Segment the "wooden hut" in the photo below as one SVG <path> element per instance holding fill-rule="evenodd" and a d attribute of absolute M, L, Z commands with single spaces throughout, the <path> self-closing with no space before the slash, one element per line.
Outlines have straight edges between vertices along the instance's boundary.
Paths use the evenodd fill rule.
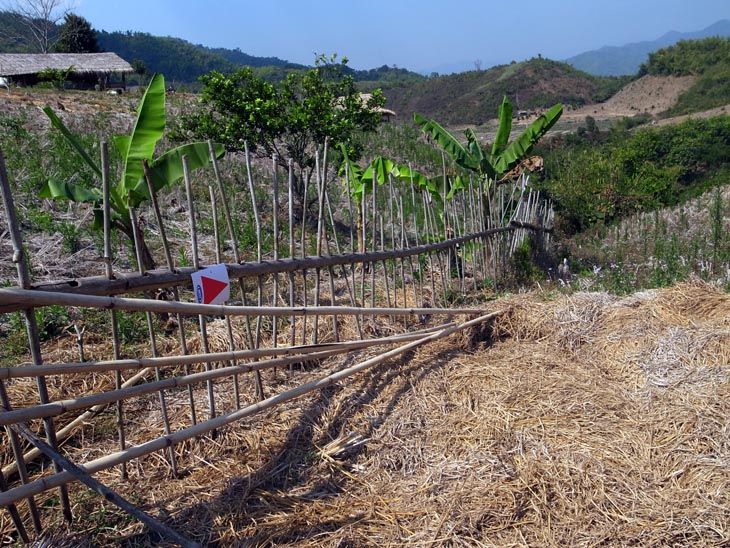
<path fill-rule="evenodd" d="M 113 76 L 118 75 L 121 81 L 121 88 L 126 87 L 126 74 L 135 72 L 130 64 L 113 52 L 74 54 L 62 53 L 40 54 L 0 54 L 0 76 L 10 78 L 14 83 L 22 85 L 33 85 L 43 80 L 42 75 L 50 69 L 67 75 L 64 79 L 83 87 L 93 87 L 97 85 L 102 89 L 106 89 L 109 85 Z"/>

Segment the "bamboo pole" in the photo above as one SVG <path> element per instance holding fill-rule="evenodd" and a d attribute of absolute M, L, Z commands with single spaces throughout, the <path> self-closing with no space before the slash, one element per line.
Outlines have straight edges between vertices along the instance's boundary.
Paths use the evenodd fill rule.
<path fill-rule="evenodd" d="M 405 308 L 325 306 L 317 307 L 253 307 L 222 305 L 203 304 L 134 298 L 127 298 L 45 292 L 15 288 L 0 288 L 0 304 L 13 303 L 22 303 L 22 307 L 32 307 L 54 305 L 74 306 L 135 311 L 148 311 L 156 313 L 170 313 L 195 314 L 217 316 L 250 316 L 265 315 L 310 317 L 316 315 L 397 315 L 432 314 L 472 314 L 479 311 L 478 309 L 413 307 Z"/>
<path fill-rule="evenodd" d="M 390 359 L 410 351 L 417 347 L 440 339 L 492 319 L 505 312 L 496 311 L 442 330 L 399 347 L 317 380 L 312 381 L 268 398 L 246 407 L 175 432 L 169 436 L 154 439 L 134 447 L 93 460 L 84 464 L 82 468 L 86 473 L 94 473 L 117 465 L 123 461 L 127 462 L 158 450 L 204 434 L 317 390 L 325 388 Z M 67 472 L 63 472 L 38 479 L 26 485 L 19 486 L 0 494 L 0 506 L 4 506 L 28 497 L 65 484 L 73 480 L 73 476 Z"/>
<path fill-rule="evenodd" d="M 141 238 L 135 208 L 131 207 L 129 209 L 132 223 L 136 256 L 138 267 L 140 274 L 144 275 L 144 266 L 142 256 Z M 152 312 L 145 311 L 146 320 L 148 328 L 149 339 L 151 350 L 153 357 L 157 357 L 158 353 Z M 164 393 L 161 389 L 158 394 L 158 398 L 164 431 L 166 435 L 170 435 L 170 423 L 167 411 L 166 399 Z M 171 446 L 168 450 L 168 456 L 173 478 L 178 478 L 177 465 L 173 448 Z M 161 378 L 161 373 L 159 368 L 155 368 L 155 377 L 158 382 Z"/>
<path fill-rule="evenodd" d="M 231 246 L 236 264 L 242 263 L 233 223 L 232 216 L 220 173 L 212 142 L 210 139 L 208 142 L 211 161 L 213 165 L 216 182 L 223 206 L 223 210 L 229 236 Z M 249 317 L 246 316 L 244 324 L 249 348 L 253 350 L 254 346 L 253 336 Z M 242 303 L 247 306 L 247 300 L 245 286 L 242 278 L 238 278 L 238 282 Z M 234 377 L 234 396 L 237 408 L 240 407 L 240 396 L 238 378 Z M 257 373 L 255 379 L 257 394 L 263 394 L 263 390 L 261 380 Z"/>
<path fill-rule="evenodd" d="M 262 262 L 262 233 L 260 215 L 258 207 L 258 201 L 256 197 L 253 179 L 252 167 L 248 143 L 244 140 L 246 171 L 247 169 L 247 178 L 254 217 L 257 237 L 257 262 Z M 261 337 L 261 317 L 257 316 L 256 320 L 255 335 L 255 348 L 260 347 Z M 262 278 L 260 274 L 257 278 L 257 303 L 259 307 L 263 305 Z M 263 391 L 261 391 L 260 397 L 263 397 Z"/>
<path fill-rule="evenodd" d="M 102 181 L 103 208 L 104 230 L 104 257 L 106 276 L 111 281 L 114 277 L 112 266 L 111 235 L 110 185 L 109 174 L 109 168 L 108 147 L 106 142 L 101 142 Z M 115 360 L 121 359 L 121 346 L 119 338 L 118 320 L 116 310 L 110 310 L 113 355 Z M 124 417 L 123 402 L 119 401 L 116 406 L 118 439 L 120 450 L 124 450 L 126 446 L 126 436 L 124 426 Z M 115 389 L 121 389 L 123 382 L 121 371 L 116 371 L 115 376 Z M 121 465 L 121 478 L 127 481 L 128 475 L 125 463 Z"/>
<path fill-rule="evenodd" d="M 16 265 L 20 288 L 27 289 L 31 284 L 30 270 L 28 266 L 19 226 L 16 215 L 16 211 L 6 167 L 4 153 L 0 149 L 0 193 L 1 193 L 13 249 L 12 260 Z M 36 319 L 33 307 L 23 310 L 32 361 L 34 365 L 42 365 L 43 361 Z M 50 418 L 44 420 L 44 431 L 48 442 L 54 449 L 58 447 L 54 422 Z M 71 508 L 67 489 L 64 487 L 59 490 L 59 494 L 64 517 L 68 522 L 72 521 Z M 42 403 L 48 402 L 49 398 L 45 378 L 38 376 L 36 383 L 39 399 Z M 58 473 L 58 467 L 53 465 Z"/>
<path fill-rule="evenodd" d="M 317 224 L 316 247 L 315 255 L 322 256 L 322 245 L 324 217 L 324 182 L 320 168 L 320 155 L 318 149 L 315 154 L 315 169 L 317 188 Z M 315 269 L 314 306 L 317 307 L 320 305 L 320 295 L 321 273 L 320 269 Z M 318 340 L 319 322 L 319 316 L 315 315 L 313 321 L 313 335 L 312 340 L 313 344 L 317 344 Z"/>
<path fill-rule="evenodd" d="M 330 202 L 329 195 L 326 195 L 326 201 L 337 255 L 341 254 L 341 250 L 338 237 L 333 213 Z M 340 271 L 350 298 L 350 302 L 351 306 L 357 306 L 353 288 L 350 284 L 350 279 L 344 265 L 340 265 Z M 333 267 L 329 267 L 332 296 L 332 305 L 336 304 L 335 302 L 334 279 Z M 362 340 L 364 338 L 361 327 L 361 318 L 355 315 L 356 328 L 359 336 Z M 337 329 L 338 322 L 335 317 L 333 321 L 335 328 L 335 334 L 336 340 L 339 340 L 339 333 Z M 329 241 L 325 239 L 327 246 L 327 251 L 331 256 L 331 251 L 329 247 Z M 349 228 L 352 236 L 352 227 Z M 353 272 L 354 275 L 354 267 Z"/>
<path fill-rule="evenodd" d="M 34 435 L 24 424 L 15 424 L 11 428 L 21 435 L 30 443 L 40 450 L 57 466 L 64 469 L 75 479 L 81 482 L 100 495 L 106 500 L 117 506 L 143 523 L 164 537 L 185 548 L 201 548 L 200 544 L 191 541 L 135 506 L 111 489 L 92 477 L 83 470 Z"/>
<path fill-rule="evenodd" d="M 191 250 L 194 269 L 197 270 L 200 268 L 195 211 L 192 190 L 192 183 L 190 175 L 187 156 L 183 155 L 182 160 L 183 170 L 187 201 L 191 239 Z M 204 353 L 208 353 L 207 320 L 202 312 L 198 315 L 201 338 L 201 344 Z M 214 393 L 212 380 L 207 383 L 207 390 L 209 409 L 209 418 L 214 418 L 216 414 Z M 205 362 L 205 371 L 209 371 L 213 368 L 211 362 Z M 213 435 L 215 438 L 215 431 Z"/>
<path fill-rule="evenodd" d="M 273 175 L 272 186 L 273 202 L 272 206 L 273 214 L 273 257 L 276 262 L 279 258 L 279 224 L 278 220 L 279 214 L 279 185 L 277 165 L 278 161 L 276 153 L 272 157 L 272 165 Z M 273 305 L 277 306 L 279 299 L 279 277 L 278 273 L 274 273 L 273 278 Z M 278 317 L 273 316 L 272 319 L 272 344 L 275 348 L 278 344 Z"/>
<path fill-rule="evenodd" d="M 10 440 L 13 454 L 15 461 L 15 471 L 18 471 L 22 484 L 26 484 L 30 482 L 30 478 L 28 474 L 20 440 L 16 432 L 9 428 L 5 428 Z M 38 508 L 33 495 L 27 498 L 27 500 L 35 532 L 39 534 L 42 532 L 42 524 Z M 0 403 L 6 411 L 11 408 L 4 381 L 0 381 Z M 16 521 L 13 514 L 14 504 L 10 509 L 12 515 L 18 532 L 23 536 L 25 531 L 21 520 Z M 6 474 L 11 475 L 3 470 L 0 474 L 3 484 L 2 491 L 7 491 L 8 489 L 5 479 Z"/>
<path fill-rule="evenodd" d="M 372 194 L 372 251 L 375 252 L 377 248 L 377 240 L 378 242 L 377 233 L 378 229 L 377 216 L 377 178 L 374 173 L 373 177 Z M 370 299 L 371 307 L 375 307 L 376 305 L 375 278 L 376 262 L 371 262 L 371 276 Z"/>
<path fill-rule="evenodd" d="M 426 242 L 431 242 L 432 238 L 430 214 L 430 198 L 424 191 L 422 194 L 424 209 L 424 224 L 426 236 Z M 439 300 L 436 292 L 435 281 L 435 272 L 433 254 L 429 252 L 428 256 L 429 264 L 429 274 L 431 289 L 431 298 L 432 304 L 436 304 Z"/>
<path fill-rule="evenodd" d="M 219 214 L 218 202 L 215 189 L 213 184 L 209 181 L 208 185 L 211 209 L 211 214 L 213 221 L 213 230 L 214 234 L 216 263 L 220 265 L 223 261 L 221 247 L 221 242 L 218 218 Z M 235 346 L 231 318 L 227 316 L 224 320 L 226 325 L 226 331 L 228 339 L 229 350 L 234 350 Z M 240 395 L 238 389 L 238 377 L 233 377 L 232 381 L 234 396 L 234 400 L 236 408 L 240 408 Z M 217 179 L 221 178 L 218 169 L 217 162 L 214 162 L 214 173 Z M 209 139 L 208 143 L 210 152 L 211 143 Z M 211 157 L 215 157 L 214 151 Z M 222 194 L 221 199 L 225 198 Z"/>
<path fill-rule="evenodd" d="M 289 224 L 288 228 L 289 244 L 289 260 L 295 260 L 294 219 L 293 195 L 294 191 L 293 187 L 294 183 L 293 161 L 289 158 L 288 165 L 288 220 Z M 295 294 L 294 271 L 288 272 L 289 294 L 289 306 L 293 308 L 295 300 Z M 294 346 L 296 342 L 296 333 L 295 316 L 289 317 L 290 327 L 290 345 Z"/>
<path fill-rule="evenodd" d="M 154 368 L 177 367 L 181 365 L 190 365 L 201 364 L 207 361 L 234 361 L 267 357 L 306 354 L 314 351 L 335 348 L 344 348 L 354 350 L 386 344 L 450 326 L 450 323 L 382 338 L 317 344 L 309 345 L 241 350 L 201 354 L 189 354 L 148 358 L 135 358 L 67 363 L 45 364 L 41 366 L 11 366 L 0 368 L 0 381 L 11 379 L 58 375 L 73 375 L 114 371 L 135 370 L 149 371 Z M 123 383 L 125 387 L 130 385 L 132 378 Z"/>

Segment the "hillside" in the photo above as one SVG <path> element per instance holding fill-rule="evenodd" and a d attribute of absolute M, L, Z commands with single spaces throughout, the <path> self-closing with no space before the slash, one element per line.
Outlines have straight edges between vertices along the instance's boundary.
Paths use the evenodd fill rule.
<path fill-rule="evenodd" d="M 468 124 L 479 125 L 495 117 L 504 94 L 510 97 L 516 109 L 532 110 L 548 107 L 558 102 L 568 105 L 580 106 L 593 103 L 598 99 L 612 95 L 626 80 L 595 77 L 579 71 L 567 64 L 535 57 L 529 61 L 498 66 L 485 71 L 471 71 L 454 75 L 431 78 L 404 88 L 383 88 L 384 93 L 388 100 L 386 106 L 397 112 L 401 119 L 411 119 L 412 113 L 416 112 L 447 125 Z"/>

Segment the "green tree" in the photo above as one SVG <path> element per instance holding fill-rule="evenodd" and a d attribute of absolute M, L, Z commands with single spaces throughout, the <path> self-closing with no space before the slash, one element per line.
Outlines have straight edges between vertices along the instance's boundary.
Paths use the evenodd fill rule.
<path fill-rule="evenodd" d="M 53 49 L 55 52 L 64 53 L 96 53 L 101 50 L 97 41 L 96 34 L 91 25 L 86 19 L 72 13 L 66 15 L 64 22 L 59 29 L 58 39 Z"/>
<path fill-rule="evenodd" d="M 361 152 L 361 146 L 356 139 L 356 133 L 374 131 L 383 118 L 377 109 L 386 101 L 378 89 L 365 100 L 357 90 L 352 75 L 345 74 L 346 58 L 338 63 L 334 55 L 329 58 L 318 56 L 315 67 L 306 71 L 293 73 L 277 86 L 257 77 L 250 68 L 246 67 L 229 76 L 215 71 L 201 78 L 204 84 L 201 100 L 203 109 L 181 118 L 179 129 L 175 134 L 178 138 L 214 138 L 230 151 L 242 151 L 246 142 L 251 152 L 262 157 L 277 155 L 282 166 L 286 166 L 290 158 L 295 166 L 295 192 L 301 204 L 306 207 L 304 190 L 314 171 L 316 152 L 328 141 L 333 148 L 344 144 L 352 158 L 357 159 Z"/>

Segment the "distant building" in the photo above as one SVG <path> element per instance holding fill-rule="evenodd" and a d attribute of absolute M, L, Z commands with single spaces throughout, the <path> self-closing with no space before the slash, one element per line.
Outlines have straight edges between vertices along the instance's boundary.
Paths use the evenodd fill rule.
<path fill-rule="evenodd" d="M 381 113 L 382 118 L 384 122 L 389 122 L 392 118 L 396 117 L 395 111 L 381 107 L 377 107 L 372 110 Z M 360 93 L 360 99 L 363 104 L 366 104 L 371 98 L 372 94 L 368 93 Z"/>
<path fill-rule="evenodd" d="M 84 87 L 93 87 L 97 85 L 102 89 L 106 89 L 116 74 L 121 80 L 121 87 L 126 87 L 126 74 L 135 72 L 132 66 L 114 53 L 98 53 L 72 54 L 65 53 L 45 54 L 0 54 L 0 76 L 10 78 L 13 83 L 23 85 L 34 85 L 43 80 L 38 76 L 48 69 L 69 73 L 67 80 Z"/>

